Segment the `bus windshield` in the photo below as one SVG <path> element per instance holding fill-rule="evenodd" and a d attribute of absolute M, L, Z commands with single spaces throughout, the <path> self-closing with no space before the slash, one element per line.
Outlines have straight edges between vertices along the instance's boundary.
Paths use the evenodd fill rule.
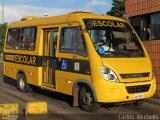
<path fill-rule="evenodd" d="M 127 23 L 118 21 L 106 20 L 84 20 L 87 30 L 93 43 L 96 50 L 100 56 L 105 57 L 144 57 L 144 52 L 142 47 L 135 33 L 132 29 Z"/>

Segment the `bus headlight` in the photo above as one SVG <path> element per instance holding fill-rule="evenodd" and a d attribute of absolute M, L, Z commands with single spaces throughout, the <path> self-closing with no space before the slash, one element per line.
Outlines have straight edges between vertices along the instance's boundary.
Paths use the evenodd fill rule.
<path fill-rule="evenodd" d="M 101 72 L 104 79 L 110 81 L 115 82 L 119 82 L 119 80 L 117 76 L 114 72 L 114 71 L 107 67 L 101 67 Z"/>

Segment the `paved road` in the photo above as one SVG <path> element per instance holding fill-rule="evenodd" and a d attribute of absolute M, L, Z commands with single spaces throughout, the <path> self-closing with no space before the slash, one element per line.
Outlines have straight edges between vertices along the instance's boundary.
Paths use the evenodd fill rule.
<path fill-rule="evenodd" d="M 81 109 L 72 107 L 72 97 L 65 95 L 57 93 L 53 93 L 48 91 L 38 89 L 34 92 L 30 93 L 22 93 L 18 91 L 14 85 L 15 84 L 10 82 L 4 83 L 3 80 L 3 66 L 1 62 L 0 65 L 0 104 L 7 103 L 18 103 L 20 107 L 20 109 L 19 113 L 23 114 L 23 109 L 24 109 L 27 102 L 42 101 L 46 101 L 48 104 L 48 109 L 49 113 L 53 118 L 57 118 L 59 120 L 86 120 L 90 119 L 95 120 L 101 120 L 105 119 L 110 120 L 114 120 L 121 119 L 119 120 L 132 119 L 139 119 L 141 118 L 143 120 L 145 116 L 144 115 L 157 115 L 155 116 L 150 116 L 150 120 L 154 117 L 156 119 L 160 119 L 160 106 L 157 106 L 149 103 L 145 103 L 140 107 L 136 107 L 132 105 L 128 105 L 118 106 L 110 104 L 103 105 L 101 109 L 97 112 L 93 114 L 84 112 Z M 144 116 L 140 116 L 142 113 L 143 115 Z"/>

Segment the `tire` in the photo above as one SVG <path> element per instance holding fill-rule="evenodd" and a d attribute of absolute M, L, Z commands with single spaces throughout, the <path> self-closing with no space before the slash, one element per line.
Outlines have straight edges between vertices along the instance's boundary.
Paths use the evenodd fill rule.
<path fill-rule="evenodd" d="M 9 78 L 10 77 L 6 77 L 8 76 L 3 75 L 3 81 L 7 81 Z"/>
<path fill-rule="evenodd" d="M 27 84 L 26 80 L 27 82 L 25 75 L 23 74 L 18 74 L 17 83 L 17 87 L 19 91 L 26 93 L 27 92 L 31 92 L 32 90 L 30 86 L 28 85 L 30 84 Z"/>
<path fill-rule="evenodd" d="M 133 103 L 135 107 L 136 106 L 137 108 L 137 106 L 141 106 L 145 103 L 143 102 L 146 102 L 146 100 L 141 100 L 137 101 Z"/>
<path fill-rule="evenodd" d="M 79 95 L 78 96 L 80 108 L 85 111 L 90 112 L 94 112 L 98 111 L 101 105 L 100 104 L 95 102 L 95 98 L 94 97 L 91 89 L 87 86 L 84 86 L 80 88 Z"/>

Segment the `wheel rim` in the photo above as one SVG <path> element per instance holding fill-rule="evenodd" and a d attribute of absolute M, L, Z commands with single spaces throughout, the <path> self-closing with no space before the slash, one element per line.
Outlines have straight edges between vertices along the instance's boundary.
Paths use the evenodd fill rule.
<path fill-rule="evenodd" d="M 20 78 L 20 87 L 23 91 L 25 85 L 24 80 L 21 76 Z"/>
<path fill-rule="evenodd" d="M 82 88 L 81 91 L 81 96 L 80 96 L 82 104 L 90 106 L 93 104 L 93 96 L 91 92 L 86 90 L 86 88 Z"/>

